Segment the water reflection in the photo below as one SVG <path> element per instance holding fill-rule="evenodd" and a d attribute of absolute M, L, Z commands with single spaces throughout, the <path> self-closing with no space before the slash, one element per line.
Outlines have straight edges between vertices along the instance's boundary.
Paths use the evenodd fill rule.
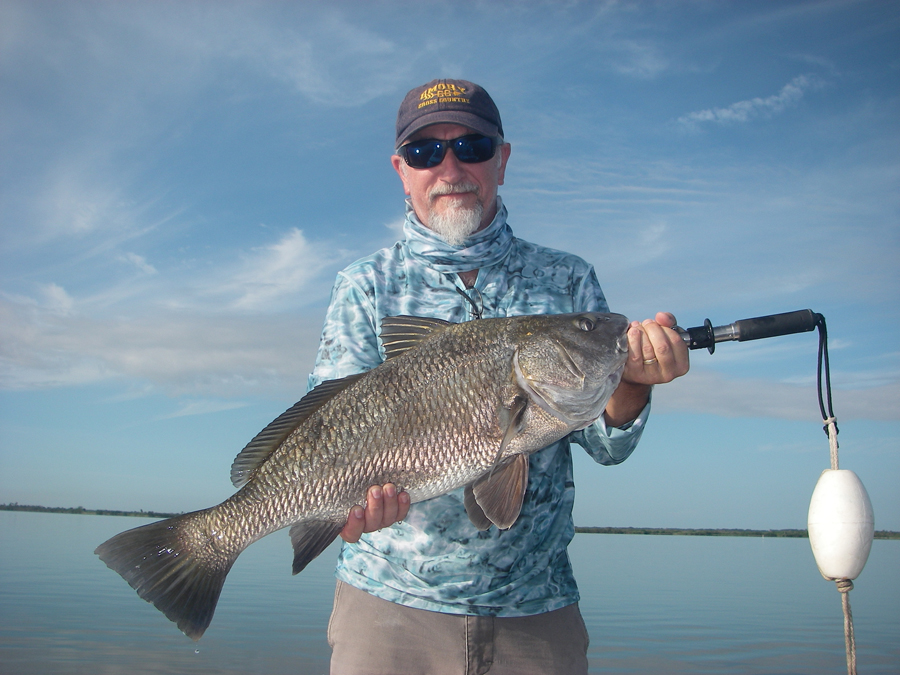
<path fill-rule="evenodd" d="M 226 583 L 212 626 L 198 644 L 188 639 L 93 555 L 95 545 L 141 521 L 114 517 L 0 512 L 0 660 L 4 672 L 21 674 L 96 673 L 162 674 L 327 673 L 329 653 L 325 633 L 333 592 L 332 566 L 337 549 L 329 549 L 296 578 L 290 574 L 291 552 L 287 533 L 277 533 L 253 545 L 239 558 Z M 581 605 L 591 636 L 591 673 L 654 672 L 677 673 L 840 673 L 845 671 L 840 595 L 818 575 L 807 540 L 579 534 L 569 549 L 583 595 Z M 875 541 L 868 564 L 851 595 L 856 628 L 860 673 L 897 673 L 900 662 L 900 579 L 900 541 Z"/>

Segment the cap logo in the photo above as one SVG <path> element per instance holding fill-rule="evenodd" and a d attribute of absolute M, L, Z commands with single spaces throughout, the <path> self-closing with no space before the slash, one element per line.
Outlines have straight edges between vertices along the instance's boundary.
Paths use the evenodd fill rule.
<path fill-rule="evenodd" d="M 419 109 L 438 103 L 470 103 L 470 99 L 463 96 L 466 92 L 466 88 L 450 83 L 438 83 L 438 84 L 423 91 L 420 96 L 420 102 L 416 108 Z"/>

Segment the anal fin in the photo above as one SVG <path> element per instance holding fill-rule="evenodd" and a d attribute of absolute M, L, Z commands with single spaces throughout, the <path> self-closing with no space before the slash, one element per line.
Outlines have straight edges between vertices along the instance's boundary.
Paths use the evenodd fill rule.
<path fill-rule="evenodd" d="M 318 520 L 300 522 L 292 526 L 290 530 L 290 535 L 294 551 L 292 573 L 296 575 L 300 572 L 329 546 L 343 529 L 343 524 L 332 521 Z"/>
<path fill-rule="evenodd" d="M 492 522 L 486 515 L 478 503 L 474 494 L 473 485 L 470 484 L 465 487 L 464 496 L 464 503 L 467 514 L 471 522 L 478 530 L 483 531 L 489 529 L 492 524 Z"/>

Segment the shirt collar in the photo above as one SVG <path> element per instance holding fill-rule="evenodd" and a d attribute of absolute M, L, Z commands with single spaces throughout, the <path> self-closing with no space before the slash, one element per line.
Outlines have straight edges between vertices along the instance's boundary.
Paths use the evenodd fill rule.
<path fill-rule="evenodd" d="M 406 243 L 412 257 L 440 272 L 456 273 L 491 266 L 501 261 L 508 255 L 512 245 L 513 233 L 507 222 L 507 211 L 498 195 L 497 200 L 497 213 L 489 226 L 475 233 L 465 240 L 461 246 L 452 246 L 420 222 L 413 209 L 410 200 L 407 200 L 406 217 L 404 228 Z"/>

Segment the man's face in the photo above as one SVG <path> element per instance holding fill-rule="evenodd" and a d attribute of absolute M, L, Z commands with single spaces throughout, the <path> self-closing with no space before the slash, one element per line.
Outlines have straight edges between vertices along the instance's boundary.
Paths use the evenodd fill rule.
<path fill-rule="evenodd" d="M 439 230 L 438 223 L 431 221 L 449 220 L 475 212 L 480 212 L 480 217 L 471 231 L 477 231 L 489 225 L 496 214 L 496 199 L 498 186 L 503 184 L 505 169 L 511 146 L 504 144 L 498 148 L 494 158 L 482 163 L 470 164 L 460 162 L 452 151 L 448 151 L 442 163 L 429 169 L 416 169 L 408 166 L 400 155 L 393 155 L 391 161 L 403 184 L 405 192 L 410 198 L 414 211 L 421 222 L 432 229 Z M 407 141 L 426 139 L 448 140 L 476 132 L 466 127 L 453 124 L 436 124 L 424 128 L 413 135 Z"/>

